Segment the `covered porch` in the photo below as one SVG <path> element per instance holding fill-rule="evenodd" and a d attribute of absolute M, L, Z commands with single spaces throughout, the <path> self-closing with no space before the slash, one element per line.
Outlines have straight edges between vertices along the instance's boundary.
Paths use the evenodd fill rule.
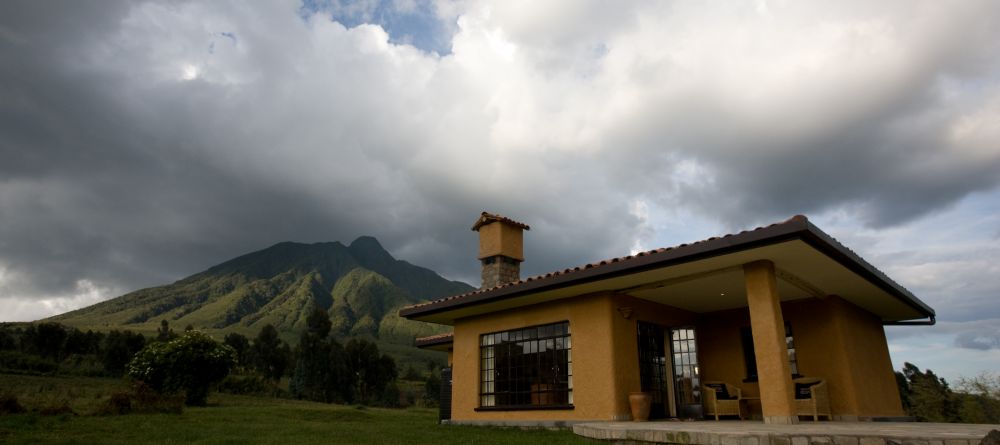
<path fill-rule="evenodd" d="M 921 317 L 912 307 L 798 239 L 739 253 L 710 258 L 681 266 L 648 272 L 666 275 L 651 280 L 639 273 L 628 278 L 643 282 L 614 291 L 613 302 L 621 316 L 634 319 L 636 330 L 635 349 L 626 343 L 616 354 L 623 363 L 638 349 L 639 390 L 653 394 L 653 418 L 693 418 L 756 419 L 768 424 L 793 424 L 801 420 L 900 420 L 904 416 L 882 325 Z"/>

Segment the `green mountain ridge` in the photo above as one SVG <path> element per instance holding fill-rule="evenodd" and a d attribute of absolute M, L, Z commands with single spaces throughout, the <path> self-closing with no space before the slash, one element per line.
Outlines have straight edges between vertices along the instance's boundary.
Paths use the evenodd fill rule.
<path fill-rule="evenodd" d="M 363 336 L 405 347 L 411 346 L 413 337 L 443 332 L 447 328 L 400 318 L 397 314 L 399 307 L 427 300 L 471 291 L 473 287 L 461 282 L 447 280 L 433 271 L 395 258 L 373 237 L 362 236 L 347 246 L 339 242 L 308 244 L 285 242 L 237 257 L 170 284 L 139 290 L 90 306 L 46 319 L 79 328 L 100 330 L 123 329 L 152 333 L 166 319 L 176 331 L 189 326 L 211 333 L 225 334 L 232 332 L 254 337 L 265 324 L 272 324 L 286 341 L 294 341 L 305 327 L 306 317 L 317 307 L 329 312 L 335 335 L 343 337 Z"/>

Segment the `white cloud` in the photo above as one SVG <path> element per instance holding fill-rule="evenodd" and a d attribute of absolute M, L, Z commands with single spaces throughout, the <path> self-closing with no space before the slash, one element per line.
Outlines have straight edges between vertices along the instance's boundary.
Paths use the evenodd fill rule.
<path fill-rule="evenodd" d="M 476 276 L 468 225 L 480 210 L 499 211 L 532 224 L 524 270 L 532 274 L 653 247 L 683 243 L 804 213 L 934 306 L 945 320 L 996 317 L 997 206 L 986 202 L 997 194 L 1000 151 L 996 150 L 1000 88 L 998 9 L 989 1 L 800 3 L 491 2 L 439 0 L 432 7 L 451 35 L 451 54 L 441 55 L 394 41 L 392 30 L 376 24 L 345 25 L 329 19 L 332 13 L 376 21 L 377 2 L 329 3 L 312 16 L 295 1 L 256 3 L 130 3 L 80 11 L 3 11 L 4 59 L 24 62 L 0 68 L 0 79 L 12 82 L 0 110 L 19 118 L 0 124 L 1 190 L 0 261 L 13 265 L 33 292 L 3 290 L 5 313 L 16 298 L 68 298 L 66 307 L 90 301 L 80 282 L 100 283 L 98 289 L 128 289 L 169 281 L 238 254 L 282 240 L 344 240 L 371 233 L 405 258 L 455 277 Z M 394 2 L 398 14 L 411 14 L 425 2 Z"/>
<path fill-rule="evenodd" d="M 20 295 L 16 293 L 8 293 L 5 289 L 8 280 L 8 276 L 0 276 L 0 296 L 0 305 L 3 309 L 3 321 L 33 321 L 95 304 L 123 293 L 123 289 L 99 285 L 88 280 L 78 280 L 73 291 L 65 294 L 49 295 L 42 297 L 31 295 Z"/>

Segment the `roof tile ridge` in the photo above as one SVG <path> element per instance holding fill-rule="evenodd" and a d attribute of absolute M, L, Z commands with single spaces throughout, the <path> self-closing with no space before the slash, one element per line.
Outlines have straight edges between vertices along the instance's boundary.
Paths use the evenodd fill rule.
<path fill-rule="evenodd" d="M 731 233 L 712 237 L 688 243 L 684 243 L 674 246 L 669 246 L 647 251 L 641 251 L 626 256 L 610 258 L 589 263 L 579 266 L 572 267 L 541 274 L 511 282 L 501 284 L 488 288 L 477 289 L 464 293 L 437 299 L 404 307 L 403 309 L 415 308 L 484 293 L 503 288 L 516 286 L 530 282 L 564 275 L 583 270 L 596 268 L 620 262 L 633 260 L 640 257 L 659 254 L 682 248 L 690 247 L 696 245 L 763 230 L 790 223 L 808 223 L 808 218 L 801 214 L 797 214 L 785 220 L 751 229 L 745 229 L 735 234 Z M 502 218 L 511 222 L 522 224 L 501 215 L 488 213 L 484 211 L 481 217 L 491 217 Z M 857 254 L 851 249 L 852 254 Z"/>

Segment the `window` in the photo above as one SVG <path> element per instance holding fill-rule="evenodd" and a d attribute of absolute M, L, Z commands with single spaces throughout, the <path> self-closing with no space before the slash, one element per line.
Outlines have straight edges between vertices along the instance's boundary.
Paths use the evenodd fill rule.
<path fill-rule="evenodd" d="M 640 386 L 641 391 L 649 393 L 652 397 L 650 418 L 661 418 L 666 416 L 664 393 L 667 385 L 666 352 L 664 341 L 664 329 L 660 326 L 649 322 L 637 321 L 637 337 L 639 364 Z"/>
<path fill-rule="evenodd" d="M 568 321 L 551 324 L 480 335 L 480 358 L 481 362 L 480 409 L 536 409 L 571 408 L 573 402 L 571 340 Z"/>
<path fill-rule="evenodd" d="M 677 328 L 671 330 L 671 348 L 673 356 L 675 387 L 678 405 L 682 408 L 700 403 L 700 376 L 698 364 L 695 332 L 694 328 Z"/>
<path fill-rule="evenodd" d="M 757 381 L 758 379 L 756 360 L 753 342 L 752 331 L 750 327 L 743 327 L 741 330 L 741 337 L 744 357 L 747 373 L 745 381 Z M 798 377 L 796 350 L 794 344 L 792 332 L 790 324 L 785 323 L 785 338 L 791 373 L 793 377 Z"/>

